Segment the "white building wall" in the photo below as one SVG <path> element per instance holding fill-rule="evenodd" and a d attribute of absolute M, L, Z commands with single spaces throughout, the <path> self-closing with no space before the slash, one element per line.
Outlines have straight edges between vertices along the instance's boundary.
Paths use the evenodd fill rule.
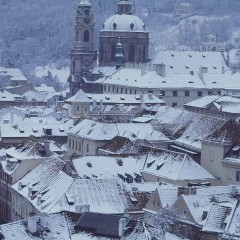
<path fill-rule="evenodd" d="M 201 166 L 202 166 L 209 172 L 214 176 L 221 179 L 221 181 L 225 179 L 225 171 L 222 165 L 222 161 L 226 152 L 230 149 L 231 145 L 225 145 L 212 142 L 202 142 L 201 153 Z"/>

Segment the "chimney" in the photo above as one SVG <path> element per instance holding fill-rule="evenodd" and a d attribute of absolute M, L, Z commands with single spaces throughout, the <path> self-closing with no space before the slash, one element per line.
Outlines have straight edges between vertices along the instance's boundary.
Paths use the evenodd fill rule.
<path fill-rule="evenodd" d="M 89 212 L 90 210 L 90 205 L 85 205 L 87 204 L 83 205 L 75 205 L 75 213 L 80 213 Z"/>
<path fill-rule="evenodd" d="M 28 189 L 28 196 L 31 197 L 32 195 L 32 186 L 29 186 Z"/>
<path fill-rule="evenodd" d="M 66 160 L 65 163 L 65 167 L 66 175 L 67 173 L 70 177 L 72 172 L 71 165 L 71 160 Z"/>
<path fill-rule="evenodd" d="M 56 114 L 56 118 L 59 122 L 62 118 L 62 112 L 59 112 L 59 110 Z"/>
<path fill-rule="evenodd" d="M 103 112 L 103 99 L 101 99 L 100 102 L 100 111 Z"/>
<path fill-rule="evenodd" d="M 200 67 L 199 71 L 199 75 L 201 79 L 202 81 L 203 79 L 203 75 L 204 73 L 208 73 L 208 67 Z"/>
<path fill-rule="evenodd" d="M 153 94 L 151 93 L 148 94 L 150 100 L 153 100 Z"/>
<path fill-rule="evenodd" d="M 22 182 L 20 180 L 18 183 L 18 190 L 22 190 Z"/>
<path fill-rule="evenodd" d="M 226 73 L 225 72 L 225 69 L 223 65 L 222 67 L 222 74 Z"/>
<path fill-rule="evenodd" d="M 126 227 L 127 223 L 127 219 L 125 218 L 121 218 L 119 221 L 119 237 L 122 237 L 124 234 Z"/>
<path fill-rule="evenodd" d="M 48 214 L 47 213 L 43 213 L 40 218 L 40 224 L 42 228 L 46 229 L 48 226 Z"/>
<path fill-rule="evenodd" d="M 29 230 L 32 234 L 37 232 L 37 220 L 36 216 L 31 216 L 33 217 L 29 217 L 27 222 L 27 226 L 28 232 Z"/>
<path fill-rule="evenodd" d="M 190 195 L 191 193 L 191 188 L 187 187 L 178 187 L 178 196 L 182 195 L 182 194 L 186 195 Z"/>
<path fill-rule="evenodd" d="M 166 69 L 166 68 L 165 64 L 154 64 L 153 66 L 153 70 L 156 71 L 159 76 L 165 77 L 166 73 L 165 75 Z"/>
<path fill-rule="evenodd" d="M 140 94 L 140 98 L 141 106 L 145 105 L 144 104 L 144 98 L 143 94 Z"/>
<path fill-rule="evenodd" d="M 41 205 L 42 201 L 42 196 L 43 195 L 39 194 L 37 196 L 37 205 Z"/>
<path fill-rule="evenodd" d="M 208 211 L 203 211 L 202 217 L 202 221 L 206 219 L 208 214 Z"/>
<path fill-rule="evenodd" d="M 97 105 L 97 101 L 94 99 L 92 102 L 92 106 L 94 109 Z"/>
<path fill-rule="evenodd" d="M 50 155 L 50 141 L 46 140 L 45 142 L 44 140 L 44 147 L 46 154 L 47 157 L 50 157 L 51 153 Z"/>
<path fill-rule="evenodd" d="M 231 185 L 229 186 L 230 188 L 230 193 L 232 196 L 236 196 L 237 192 L 237 186 L 235 185 Z"/>

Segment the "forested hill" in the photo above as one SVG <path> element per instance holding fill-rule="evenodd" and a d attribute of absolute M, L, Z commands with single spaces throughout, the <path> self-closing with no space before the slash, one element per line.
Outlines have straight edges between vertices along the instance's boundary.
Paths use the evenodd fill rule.
<path fill-rule="evenodd" d="M 0 49 L 3 50 L 3 65 L 10 67 L 11 66 L 20 67 L 24 72 L 28 72 L 33 69 L 38 65 L 45 66 L 55 62 L 60 67 L 68 64 L 67 59 L 70 51 L 73 45 L 75 13 L 79 0 L 0 0 Z M 197 49 L 202 41 L 206 40 L 207 34 L 213 34 L 217 36 L 218 40 L 234 47 L 239 47 L 239 34 L 238 29 L 240 25 L 240 0 L 137 0 L 133 0 L 134 4 L 134 10 L 142 17 L 141 13 L 148 10 L 150 16 L 143 18 L 147 26 L 151 33 L 151 49 L 153 53 L 157 49 Z M 116 2 L 119 0 L 92 0 L 94 7 L 96 22 L 96 30 L 100 29 L 104 20 L 116 10 Z M 200 14 L 191 18 L 180 21 L 173 18 L 171 14 L 176 4 L 182 2 L 190 2 L 194 7 L 194 11 L 200 11 Z"/>

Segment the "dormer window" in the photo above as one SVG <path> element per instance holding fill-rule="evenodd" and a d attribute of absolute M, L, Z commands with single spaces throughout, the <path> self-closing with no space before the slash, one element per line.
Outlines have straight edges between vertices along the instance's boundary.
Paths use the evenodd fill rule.
<path fill-rule="evenodd" d="M 115 23 L 113 23 L 113 29 L 116 30 L 117 28 L 117 24 Z"/>

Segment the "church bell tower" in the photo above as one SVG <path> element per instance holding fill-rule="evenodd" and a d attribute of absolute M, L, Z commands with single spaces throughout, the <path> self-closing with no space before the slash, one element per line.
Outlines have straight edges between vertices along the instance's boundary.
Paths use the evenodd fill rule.
<path fill-rule="evenodd" d="M 84 75 L 88 73 L 93 69 L 96 62 L 97 56 L 97 51 L 95 50 L 94 37 L 95 24 L 92 5 L 88 0 L 81 0 L 78 6 L 77 11 L 75 25 L 75 45 L 70 55 L 71 57 L 70 76 L 68 80 L 70 84 L 70 96 L 75 95 L 78 90 L 82 88 L 81 85 L 81 80 Z"/>

